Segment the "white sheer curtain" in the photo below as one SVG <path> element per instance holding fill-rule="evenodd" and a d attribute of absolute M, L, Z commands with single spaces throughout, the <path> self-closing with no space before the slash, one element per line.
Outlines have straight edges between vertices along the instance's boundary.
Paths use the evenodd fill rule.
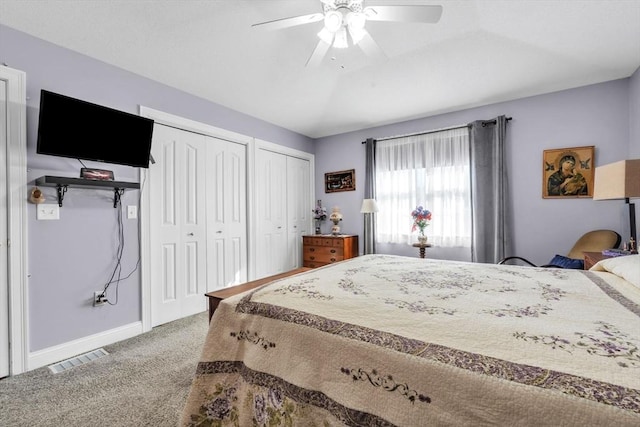
<path fill-rule="evenodd" d="M 467 126 L 458 128 L 417 135 L 377 141 L 376 150 L 376 196 L 379 208 L 377 215 L 377 241 L 388 243 L 412 243 L 415 239 L 411 234 L 412 221 L 411 212 L 415 207 L 420 205 L 432 212 L 432 220 L 426 231 L 430 243 L 442 247 L 471 247 L 471 227 L 469 131 Z"/>

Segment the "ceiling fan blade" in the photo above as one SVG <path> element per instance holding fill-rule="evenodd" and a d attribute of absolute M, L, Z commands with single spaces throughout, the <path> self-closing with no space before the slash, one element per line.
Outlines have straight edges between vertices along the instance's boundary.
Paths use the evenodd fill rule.
<path fill-rule="evenodd" d="M 376 60 L 386 59 L 387 57 L 383 50 L 379 46 L 367 31 L 363 29 L 364 33 L 362 39 L 358 42 L 357 46 L 359 46 L 366 55 Z"/>
<path fill-rule="evenodd" d="M 315 67 L 319 65 L 324 57 L 331 46 L 322 40 L 320 40 L 316 46 L 312 54 L 308 60 L 305 66 L 308 67 Z"/>
<path fill-rule="evenodd" d="M 407 6 L 400 5 L 396 6 L 373 6 L 365 8 L 364 12 L 367 17 L 367 20 L 374 21 L 412 22 L 423 23 L 436 23 L 440 20 L 443 10 L 442 6 L 436 5 L 421 5 Z"/>
<path fill-rule="evenodd" d="M 320 21 L 324 19 L 324 16 L 321 12 L 312 14 L 280 19 L 271 21 L 264 22 L 252 25 L 252 27 L 260 28 L 268 30 L 276 30 Z"/>

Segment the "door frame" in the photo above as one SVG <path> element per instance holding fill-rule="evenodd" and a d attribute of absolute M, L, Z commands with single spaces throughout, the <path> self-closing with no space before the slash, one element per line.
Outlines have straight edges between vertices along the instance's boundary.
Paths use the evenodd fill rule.
<path fill-rule="evenodd" d="M 27 296 L 28 292 L 27 271 L 27 202 L 26 95 L 26 73 L 4 66 L 0 66 L 0 79 L 6 82 L 8 104 L 7 109 L 7 228 L 8 242 L 3 242 L 7 247 L 8 284 L 9 336 L 9 375 L 15 375 L 25 372 L 28 368 L 28 313 Z"/>
<path fill-rule="evenodd" d="M 150 238 L 151 232 L 150 209 L 146 208 L 150 205 L 150 175 L 147 169 L 140 169 L 140 179 L 142 186 L 142 191 L 140 207 L 141 247 L 141 287 L 142 330 L 146 332 L 152 330 L 151 312 L 152 308 L 151 263 L 151 249 Z M 152 119 L 159 124 L 224 140 L 249 146 L 253 143 L 253 138 L 251 137 L 167 113 L 140 105 L 139 115 Z M 247 195 L 252 187 L 252 173 L 247 167 Z M 251 150 L 247 149 L 247 164 L 251 164 Z M 251 211 L 252 206 L 250 206 L 251 198 L 247 198 L 247 210 Z M 249 215 L 246 222 L 251 223 Z M 246 237 L 249 241 L 249 232 Z M 249 258 L 248 263 L 252 264 Z"/>

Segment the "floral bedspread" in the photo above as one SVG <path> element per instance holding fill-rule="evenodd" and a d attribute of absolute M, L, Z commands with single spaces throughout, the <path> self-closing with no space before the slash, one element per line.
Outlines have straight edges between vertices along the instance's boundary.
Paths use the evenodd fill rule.
<path fill-rule="evenodd" d="M 182 420 L 182 425 L 304 425 L 539 425 L 640 425 L 640 289 L 611 273 L 438 261 L 386 255 L 367 255 L 283 279 L 222 302 L 214 315 Z"/>

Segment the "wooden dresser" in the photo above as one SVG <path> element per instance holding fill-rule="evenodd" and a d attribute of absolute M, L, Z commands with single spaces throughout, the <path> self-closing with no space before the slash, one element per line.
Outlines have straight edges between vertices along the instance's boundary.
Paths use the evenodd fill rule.
<path fill-rule="evenodd" d="M 340 235 L 336 236 L 328 235 L 314 235 L 312 236 L 303 236 L 303 266 L 314 268 L 340 261 L 358 256 L 359 251 L 357 235 Z"/>

